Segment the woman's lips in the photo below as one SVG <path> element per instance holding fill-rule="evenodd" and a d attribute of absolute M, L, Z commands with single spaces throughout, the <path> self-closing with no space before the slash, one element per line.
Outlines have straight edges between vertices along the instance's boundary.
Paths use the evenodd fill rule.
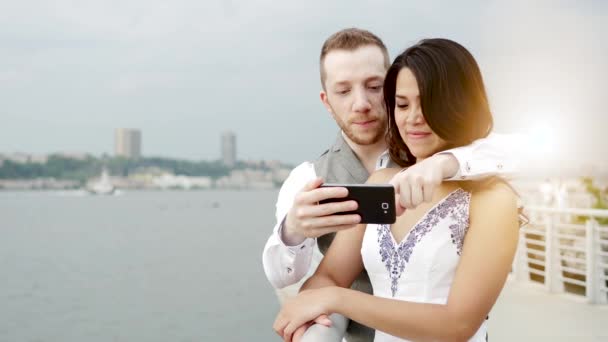
<path fill-rule="evenodd" d="M 408 137 L 412 139 L 423 139 L 431 135 L 431 133 L 429 132 L 416 132 L 412 131 L 407 133 Z"/>

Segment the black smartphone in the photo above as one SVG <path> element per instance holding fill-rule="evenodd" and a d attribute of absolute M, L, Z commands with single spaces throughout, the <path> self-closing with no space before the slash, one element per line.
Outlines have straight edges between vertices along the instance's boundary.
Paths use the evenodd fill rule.
<path fill-rule="evenodd" d="M 384 224 L 393 224 L 396 220 L 394 187 L 389 184 L 322 184 L 321 187 L 343 187 L 348 189 L 348 196 L 343 198 L 333 198 L 325 200 L 319 202 L 319 204 L 334 202 L 353 200 L 358 203 L 358 209 L 354 211 L 335 213 L 340 215 L 353 214 L 359 214 L 361 217 L 361 223 Z"/>

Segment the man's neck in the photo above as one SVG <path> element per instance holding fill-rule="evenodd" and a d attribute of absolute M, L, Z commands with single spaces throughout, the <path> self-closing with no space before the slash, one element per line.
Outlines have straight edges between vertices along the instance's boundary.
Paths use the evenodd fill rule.
<path fill-rule="evenodd" d="M 367 145 L 360 145 L 355 143 L 351 140 L 343 133 L 342 134 L 343 137 L 352 150 L 359 159 L 370 175 L 375 171 L 378 157 L 387 149 L 385 139 L 381 139 L 377 142 L 373 144 Z"/>

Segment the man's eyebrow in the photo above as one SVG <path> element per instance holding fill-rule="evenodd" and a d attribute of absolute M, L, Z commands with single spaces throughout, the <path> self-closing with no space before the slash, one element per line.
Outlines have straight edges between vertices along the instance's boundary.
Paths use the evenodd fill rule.
<path fill-rule="evenodd" d="M 374 76 L 370 77 L 365 80 L 366 82 L 375 81 L 383 81 L 383 77 L 381 76 Z"/>
<path fill-rule="evenodd" d="M 373 81 L 378 81 L 383 82 L 383 77 L 381 76 L 373 76 L 366 79 L 365 78 L 365 83 Z M 351 82 L 346 80 L 342 80 L 344 81 L 339 81 L 334 83 L 334 86 L 347 86 L 351 84 Z"/>
<path fill-rule="evenodd" d="M 350 82 L 345 80 L 344 81 L 340 81 L 335 83 L 334 86 L 345 86 L 350 85 Z"/>

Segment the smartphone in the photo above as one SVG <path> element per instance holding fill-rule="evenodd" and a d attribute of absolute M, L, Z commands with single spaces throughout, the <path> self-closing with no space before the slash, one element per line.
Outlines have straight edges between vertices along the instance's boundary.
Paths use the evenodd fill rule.
<path fill-rule="evenodd" d="M 361 223 L 384 224 L 393 224 L 396 220 L 394 187 L 389 184 L 322 184 L 321 187 L 343 187 L 348 189 L 348 196 L 343 198 L 333 198 L 320 201 L 319 204 L 334 202 L 353 200 L 358 203 L 358 208 L 354 211 L 335 213 L 339 215 L 354 214 L 359 214 L 361 218 Z"/>

